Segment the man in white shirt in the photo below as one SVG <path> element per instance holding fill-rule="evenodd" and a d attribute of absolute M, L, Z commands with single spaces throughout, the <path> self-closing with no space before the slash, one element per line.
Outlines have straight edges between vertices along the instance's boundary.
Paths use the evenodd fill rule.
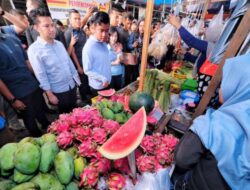
<path fill-rule="evenodd" d="M 30 15 L 33 21 L 35 29 L 37 30 L 40 36 L 37 39 L 28 49 L 28 56 L 30 61 L 36 77 L 40 83 L 40 87 L 43 89 L 47 96 L 50 103 L 58 106 L 60 113 L 64 113 L 69 112 L 75 107 L 76 103 L 76 83 L 80 86 L 80 82 L 78 74 L 67 52 L 62 43 L 54 39 L 55 38 L 56 30 L 54 24 L 52 20 L 49 12 L 45 9 L 38 9 L 31 11 Z"/>
<path fill-rule="evenodd" d="M 97 12 L 91 20 L 92 22 L 93 34 L 89 38 L 86 43 L 83 49 L 82 62 L 85 74 L 88 76 L 89 84 L 91 91 L 93 96 L 97 95 L 97 91 L 103 90 L 109 87 L 111 80 L 111 64 L 109 58 L 109 51 L 106 43 L 108 39 L 109 35 L 109 15 L 104 12 Z"/>

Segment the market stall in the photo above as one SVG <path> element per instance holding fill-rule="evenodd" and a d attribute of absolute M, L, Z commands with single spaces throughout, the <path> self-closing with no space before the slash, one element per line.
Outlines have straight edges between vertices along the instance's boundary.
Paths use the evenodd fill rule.
<path fill-rule="evenodd" d="M 210 85 L 195 114 L 195 109 L 201 99 L 196 91 L 198 84 L 192 75 L 193 67 L 189 62 L 177 59 L 168 64 L 168 70 L 147 69 L 147 59 L 150 48 L 149 42 L 154 0 L 147 1 L 147 13 L 145 21 L 145 29 L 142 54 L 141 70 L 139 80 L 134 82 L 117 92 L 112 89 L 100 91 L 98 96 L 92 99 L 92 105 L 81 108 L 76 108 L 70 113 L 61 114 L 58 119 L 51 124 L 46 134 L 38 138 L 27 137 L 16 143 L 9 143 L 0 148 L 0 189 L 9 190 L 49 189 L 54 190 L 100 189 L 121 190 L 142 190 L 149 189 L 161 190 L 170 189 L 170 171 L 173 167 L 175 148 L 179 141 L 179 137 L 186 131 L 192 122 L 192 118 L 201 114 L 209 100 L 208 94 L 214 91 L 221 78 L 221 72 L 225 59 L 235 55 L 249 32 L 249 28 L 244 27 L 249 21 L 249 8 L 242 20 L 216 73 Z M 165 45 L 181 46 L 174 27 L 167 27 L 163 29 L 162 34 L 168 35 L 172 37 L 164 41 Z"/>

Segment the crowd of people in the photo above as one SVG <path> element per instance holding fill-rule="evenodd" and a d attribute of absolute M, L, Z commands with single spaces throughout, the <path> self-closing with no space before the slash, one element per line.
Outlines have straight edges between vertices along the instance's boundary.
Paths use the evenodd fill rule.
<path fill-rule="evenodd" d="M 135 20 L 131 13 L 125 13 L 121 6 L 117 5 L 113 6 L 109 13 L 101 12 L 94 7 L 90 7 L 82 19 L 78 10 L 74 9 L 69 11 L 68 20 L 68 26 L 63 25 L 59 20 L 53 20 L 47 7 L 41 1 L 35 0 L 26 0 L 26 13 L 19 10 L 14 9 L 8 12 L 4 10 L 0 7 L 0 15 L 5 19 L 9 21 L 13 25 L 3 26 L 0 27 L 0 39 L 1 57 L 0 76 L 1 110 L 4 114 L 11 129 L 16 130 L 24 130 L 23 124 L 18 120 L 18 116 L 22 118 L 25 126 L 28 130 L 31 136 L 40 136 L 50 123 L 45 114 L 51 112 L 50 105 L 55 106 L 59 113 L 67 113 L 77 106 L 77 93 L 79 92 L 81 99 L 81 105 L 91 104 L 91 99 L 97 95 L 98 91 L 110 88 L 118 90 L 136 80 L 139 75 L 139 64 L 141 60 L 141 56 L 144 27 L 144 19 L 139 20 Z M 41 127 L 37 126 L 37 121 L 40 123 Z"/>

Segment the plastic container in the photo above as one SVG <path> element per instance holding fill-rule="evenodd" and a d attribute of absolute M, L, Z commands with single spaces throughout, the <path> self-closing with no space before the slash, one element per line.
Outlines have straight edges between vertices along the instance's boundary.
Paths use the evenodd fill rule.
<path fill-rule="evenodd" d="M 180 101 L 182 105 L 184 105 L 190 103 L 195 103 L 199 102 L 200 99 L 198 93 L 194 92 L 190 90 L 185 90 L 181 92 L 180 95 L 180 100 L 182 101 Z"/>

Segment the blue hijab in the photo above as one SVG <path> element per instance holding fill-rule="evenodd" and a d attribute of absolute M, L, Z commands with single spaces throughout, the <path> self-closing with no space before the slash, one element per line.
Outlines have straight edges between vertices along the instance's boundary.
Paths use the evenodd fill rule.
<path fill-rule="evenodd" d="M 205 147 L 210 150 L 215 157 L 218 163 L 218 167 L 221 174 L 229 186 L 234 190 L 238 189 L 243 190 L 250 190 L 250 54 L 245 55 L 233 58 L 227 60 L 224 66 L 221 87 L 224 103 L 218 110 L 208 110 L 204 116 L 201 116 L 194 120 L 191 130 L 198 135 Z"/>

